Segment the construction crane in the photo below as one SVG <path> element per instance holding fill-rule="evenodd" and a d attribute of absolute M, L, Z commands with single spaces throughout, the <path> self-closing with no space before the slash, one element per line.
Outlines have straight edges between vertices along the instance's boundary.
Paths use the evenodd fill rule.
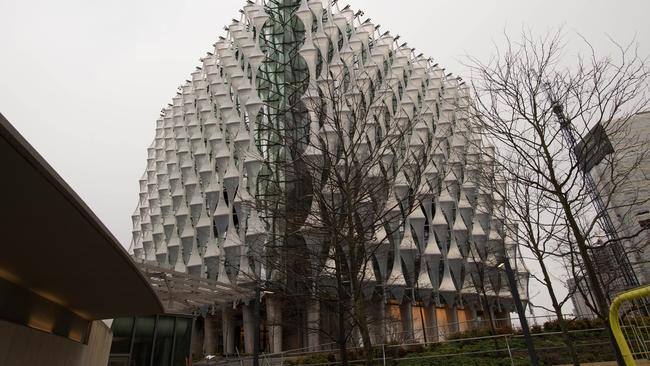
<path fill-rule="evenodd" d="M 600 226 L 604 230 L 609 242 L 618 267 L 621 272 L 624 283 L 627 288 L 635 287 L 639 285 L 638 279 L 626 254 L 615 227 L 595 183 L 593 177 L 589 172 L 584 162 L 580 167 L 585 185 L 591 197 L 599 217 Z M 571 127 L 571 121 L 565 115 L 563 106 L 555 95 L 551 87 L 550 83 L 546 82 L 545 86 L 552 108 L 553 113 L 558 121 L 563 138 L 570 148 L 570 153 L 575 161 L 580 162 L 580 157 L 576 154 L 577 140 Z"/>

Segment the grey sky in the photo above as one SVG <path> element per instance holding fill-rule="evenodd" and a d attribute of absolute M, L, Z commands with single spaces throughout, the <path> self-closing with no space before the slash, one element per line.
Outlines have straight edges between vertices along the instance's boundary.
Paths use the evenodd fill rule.
<path fill-rule="evenodd" d="M 165 106 L 205 53 L 212 50 L 212 45 L 232 18 L 239 18 L 238 10 L 245 4 L 245 0 L 194 0 L 190 1 L 132 0 L 93 1 L 85 0 L 0 0 L 0 110 L 86 202 L 124 245 L 128 247 L 131 227 L 130 217 L 138 199 L 138 180 L 145 169 L 146 149 L 153 139 L 155 122 L 161 108 Z M 647 23 L 650 1 L 555 0 L 535 1 L 509 0 L 478 1 L 460 0 L 340 0 L 341 6 L 349 3 L 355 9 L 362 9 L 374 22 L 433 59 L 451 72 L 462 75 L 461 61 L 467 53 L 486 61 L 492 53 L 494 43 L 502 43 L 504 31 L 514 36 L 525 26 L 540 34 L 553 27 L 563 25 L 567 31 L 568 55 L 574 53 L 577 32 L 588 38 L 600 53 L 605 54 L 614 50 L 606 35 L 625 43 L 636 37 L 643 55 L 650 53 L 650 28 Z"/>

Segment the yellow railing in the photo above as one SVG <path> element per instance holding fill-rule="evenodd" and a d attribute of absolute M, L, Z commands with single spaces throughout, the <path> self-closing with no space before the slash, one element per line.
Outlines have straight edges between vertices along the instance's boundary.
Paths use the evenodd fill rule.
<path fill-rule="evenodd" d="M 610 324 L 626 366 L 632 366 L 636 365 L 635 359 L 648 359 L 650 355 L 650 309 L 648 305 L 650 302 L 650 285 L 646 285 L 625 292 L 617 296 L 613 301 L 610 307 L 609 316 Z"/>

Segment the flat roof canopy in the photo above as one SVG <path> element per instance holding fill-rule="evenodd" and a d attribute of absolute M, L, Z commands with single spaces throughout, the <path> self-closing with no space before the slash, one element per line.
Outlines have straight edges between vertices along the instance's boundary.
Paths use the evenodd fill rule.
<path fill-rule="evenodd" d="M 189 314 L 203 307 L 218 305 L 230 306 L 234 302 L 241 300 L 247 301 L 254 298 L 255 294 L 253 289 L 222 283 L 214 280 L 192 276 L 188 274 L 162 268 L 153 263 L 139 262 L 137 266 L 146 277 L 165 307 L 166 312 L 177 314 Z"/>
<path fill-rule="evenodd" d="M 78 196 L 0 113 L 0 166 L 3 172 L 0 179 L 0 278 L 64 307 L 83 319 L 90 320 L 163 313 L 163 307 L 145 278 L 138 270 L 121 245 Z M 34 304 L 14 304 L 11 309 L 28 308 Z"/>

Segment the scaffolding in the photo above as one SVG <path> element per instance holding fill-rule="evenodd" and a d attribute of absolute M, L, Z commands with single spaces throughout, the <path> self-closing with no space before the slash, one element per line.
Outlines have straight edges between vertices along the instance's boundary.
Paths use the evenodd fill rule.
<path fill-rule="evenodd" d="M 571 125 L 571 121 L 567 118 L 564 112 L 564 108 L 560 103 L 554 94 L 549 83 L 546 86 L 553 113 L 555 116 L 560 126 L 560 130 L 565 141 L 569 146 L 571 159 L 580 163 L 579 167 L 582 172 L 583 181 L 595 207 L 599 219 L 599 223 L 608 238 L 613 255 L 626 288 L 638 286 L 639 282 L 629 260 L 607 209 L 599 192 L 594 179 L 587 168 L 587 162 L 579 161 L 580 157 L 577 154 L 578 144 Z"/>

